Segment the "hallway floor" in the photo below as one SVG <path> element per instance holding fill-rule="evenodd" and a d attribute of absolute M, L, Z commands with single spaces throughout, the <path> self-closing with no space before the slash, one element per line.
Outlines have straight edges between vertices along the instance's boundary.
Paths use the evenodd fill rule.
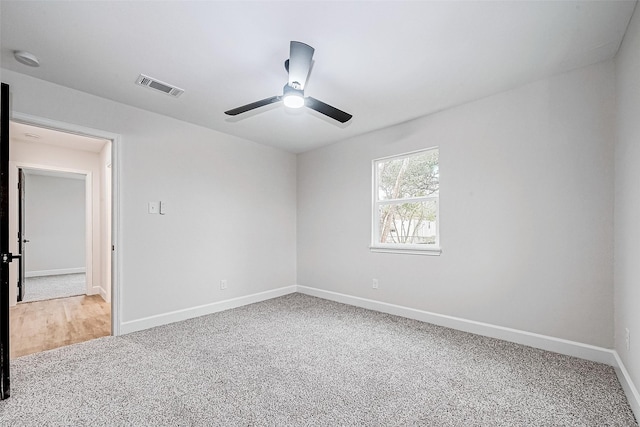
<path fill-rule="evenodd" d="M 18 357 L 51 349 L 110 335 L 111 331 L 111 323 L 110 318 L 111 306 L 98 295 L 84 296 L 79 296 L 18 304 L 10 309 L 11 358 Z"/>
<path fill-rule="evenodd" d="M 72 296 L 76 296 L 86 294 L 86 280 L 85 273 L 78 273 L 74 274 L 56 275 L 49 276 L 31 277 L 25 278 L 25 293 L 23 302 L 29 302 L 40 301 L 57 298 L 64 298 Z"/>

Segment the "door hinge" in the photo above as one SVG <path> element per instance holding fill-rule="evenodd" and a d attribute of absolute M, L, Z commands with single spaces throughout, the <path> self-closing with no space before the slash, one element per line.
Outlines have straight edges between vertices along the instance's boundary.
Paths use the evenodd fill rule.
<path fill-rule="evenodd" d="M 2 263 L 7 264 L 11 262 L 15 259 L 18 259 L 22 256 L 20 254 L 4 253 L 3 252 L 0 256 L 1 260 Z"/>

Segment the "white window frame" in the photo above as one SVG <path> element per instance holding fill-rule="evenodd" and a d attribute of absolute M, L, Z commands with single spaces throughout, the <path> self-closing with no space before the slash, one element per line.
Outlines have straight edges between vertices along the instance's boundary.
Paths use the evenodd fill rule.
<path fill-rule="evenodd" d="M 385 200 L 379 200 L 378 175 L 378 164 L 386 161 L 402 159 L 435 150 L 438 150 L 438 158 L 440 154 L 438 146 L 427 148 L 414 151 L 375 159 L 372 162 L 372 215 L 371 238 L 370 251 L 375 252 L 425 255 L 440 255 L 442 251 L 440 245 L 440 210 L 439 195 L 434 195 L 419 197 Z M 382 243 L 378 242 L 380 230 L 379 229 L 379 216 L 380 207 L 384 205 L 397 204 L 409 202 L 416 202 L 431 201 L 436 200 L 436 241 L 434 245 L 404 244 L 398 244 Z"/>

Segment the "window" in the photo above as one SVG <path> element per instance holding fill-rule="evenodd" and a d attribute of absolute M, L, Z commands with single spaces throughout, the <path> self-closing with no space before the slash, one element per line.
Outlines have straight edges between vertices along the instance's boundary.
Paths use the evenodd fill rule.
<path fill-rule="evenodd" d="M 440 254 L 439 228 L 439 148 L 430 149 L 374 160 L 373 165 L 373 196 L 372 251 L 429 254 Z"/>

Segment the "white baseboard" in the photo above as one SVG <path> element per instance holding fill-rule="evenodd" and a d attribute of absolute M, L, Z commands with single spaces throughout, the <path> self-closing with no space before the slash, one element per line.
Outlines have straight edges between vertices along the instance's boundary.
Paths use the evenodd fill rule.
<path fill-rule="evenodd" d="M 98 287 L 98 292 L 101 297 L 102 297 L 105 302 L 111 302 L 107 300 L 109 299 L 108 298 L 107 293 L 105 289 L 101 287 Z"/>
<path fill-rule="evenodd" d="M 90 287 L 89 291 L 86 295 L 100 295 L 105 301 L 107 300 L 106 296 L 106 292 L 102 287 L 98 285 L 99 286 L 93 285 L 95 286 Z"/>
<path fill-rule="evenodd" d="M 320 289 L 297 285 L 297 292 L 350 305 L 408 318 L 463 331 L 516 343 L 609 365 L 614 368 L 636 419 L 640 421 L 640 395 L 617 352 L 613 350 L 558 338 L 485 323 L 425 311 Z"/>
<path fill-rule="evenodd" d="M 36 277 L 58 275 L 85 273 L 87 268 L 81 267 L 78 268 L 55 269 L 51 270 L 43 270 L 31 271 L 25 272 L 25 277 Z"/>
<path fill-rule="evenodd" d="M 314 288 L 297 285 L 298 292 L 346 304 L 404 317 L 479 335 L 495 338 L 528 346 L 614 366 L 616 362 L 613 350 L 558 338 L 543 335 L 495 325 L 425 311 L 387 303 Z"/>
<path fill-rule="evenodd" d="M 107 289 L 101 285 L 93 285 L 91 288 L 91 294 L 94 295 L 100 295 L 103 300 L 108 303 L 111 303 L 108 293 Z"/>
<path fill-rule="evenodd" d="M 613 351 L 616 363 L 614 366 L 616 373 L 634 414 L 637 420 L 640 420 L 640 394 L 630 377 L 623 362 L 616 351 Z"/>
<path fill-rule="evenodd" d="M 350 305 L 408 318 L 467 332 L 503 340 L 613 366 L 631 407 L 636 419 L 640 419 L 640 396 L 624 365 L 616 351 L 591 345 L 495 325 L 420 310 L 310 287 L 293 285 L 259 293 L 217 302 L 191 308 L 153 316 L 122 323 L 120 327 L 120 334 L 125 334 L 171 323 L 235 308 L 297 292 Z"/>
<path fill-rule="evenodd" d="M 218 312 L 274 298 L 296 292 L 296 285 L 285 287 L 249 295 L 216 302 L 186 309 L 161 314 L 131 321 L 122 322 L 120 326 L 120 333 L 121 335 L 163 325 Z"/>

